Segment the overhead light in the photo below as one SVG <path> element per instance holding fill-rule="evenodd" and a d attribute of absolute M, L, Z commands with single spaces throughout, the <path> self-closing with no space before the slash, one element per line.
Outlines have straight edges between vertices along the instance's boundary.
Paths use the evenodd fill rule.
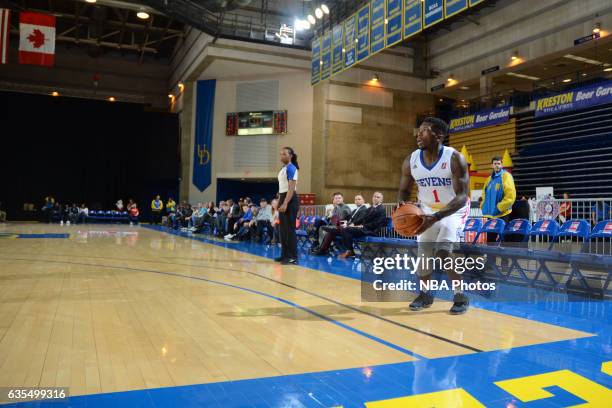
<path fill-rule="evenodd" d="M 373 82 L 377 82 L 379 81 L 379 77 L 376 73 L 375 76 L 374 74 L 371 80 Z"/>
<path fill-rule="evenodd" d="M 342 48 L 342 52 L 345 53 L 346 52 L 345 48 Z"/>
<path fill-rule="evenodd" d="M 597 22 L 595 26 L 592 31 L 595 34 L 599 34 L 601 31 L 601 23 Z"/>
<path fill-rule="evenodd" d="M 582 57 L 570 54 L 568 54 L 563 57 L 569 59 L 593 65 L 602 65 L 602 62 L 600 61 L 595 60 Z"/>
<path fill-rule="evenodd" d="M 178 88 L 180 92 L 183 92 L 185 87 L 183 83 L 179 82 L 178 84 Z"/>
<path fill-rule="evenodd" d="M 137 12 L 136 15 L 139 18 L 145 20 L 149 18 L 150 16 L 147 12 L 140 10 L 142 11 Z"/>
<path fill-rule="evenodd" d="M 461 86 L 460 89 L 463 90 L 468 90 L 471 89 L 467 86 Z"/>
<path fill-rule="evenodd" d="M 604 68 L 603 71 L 606 72 L 612 72 L 612 67 L 606 67 L 608 68 Z"/>
<path fill-rule="evenodd" d="M 113 102 L 117 101 L 116 100 L 115 97 L 112 96 L 108 98 L 108 101 Z"/>
<path fill-rule="evenodd" d="M 92 3 L 90 4 L 96 3 L 97 0 L 84 0 L 88 3 Z"/>
<path fill-rule="evenodd" d="M 564 79 L 562 81 L 563 83 L 567 83 L 571 82 L 571 79 L 569 78 Z"/>
<path fill-rule="evenodd" d="M 582 77 L 586 77 L 587 75 L 587 73 L 582 73 L 581 75 Z"/>
<path fill-rule="evenodd" d="M 51 94 L 51 96 L 57 97 L 58 95 L 59 97 L 59 93 L 57 91 L 53 91 Z"/>
<path fill-rule="evenodd" d="M 445 101 L 441 98 L 440 97 L 439 102 L 442 102 Z"/>
<path fill-rule="evenodd" d="M 330 11 L 327 5 L 326 4 L 322 4 L 320 7 L 322 11 L 326 14 L 329 14 L 330 12 Z"/>
<path fill-rule="evenodd" d="M 174 97 L 174 95 L 172 94 L 168 94 L 168 98 L 171 99 L 175 98 Z"/>
<path fill-rule="evenodd" d="M 511 56 L 511 60 L 514 61 L 518 60 L 519 59 L 518 52 L 519 51 L 514 51 L 513 55 Z"/>
<path fill-rule="evenodd" d="M 450 74 L 447 80 L 449 82 L 455 81 L 454 80 L 453 74 Z"/>
<path fill-rule="evenodd" d="M 520 78 L 525 79 L 536 81 L 540 80 L 541 78 L 533 76 L 509 72 L 511 73 L 507 73 L 506 75 Z"/>
<path fill-rule="evenodd" d="M 315 17 L 310 14 L 307 17 L 308 22 L 312 25 L 315 25 L 316 21 Z"/>
<path fill-rule="evenodd" d="M 306 20 L 302 20 L 302 25 L 303 29 L 307 30 L 311 28 L 311 24 L 310 22 Z"/>
<path fill-rule="evenodd" d="M 323 10 L 322 12 L 321 8 L 317 7 L 315 10 L 315 16 L 320 19 L 323 17 Z"/>

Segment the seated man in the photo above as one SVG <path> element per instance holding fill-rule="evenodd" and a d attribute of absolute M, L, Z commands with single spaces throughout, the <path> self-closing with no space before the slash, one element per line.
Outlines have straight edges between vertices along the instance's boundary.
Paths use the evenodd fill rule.
<path fill-rule="evenodd" d="M 321 227 L 326 231 L 322 244 L 311 252 L 316 255 L 326 255 L 330 246 L 336 237 L 339 236 L 344 228 L 362 225 L 368 210 L 365 204 L 365 200 L 361 194 L 357 194 L 355 198 L 356 209 L 352 213 L 350 217 L 346 222 L 342 222 L 340 226 L 325 226 Z"/>
<path fill-rule="evenodd" d="M 325 217 L 315 222 L 315 237 L 317 237 L 318 243 L 322 243 L 325 235 L 328 231 L 336 229 L 341 223 L 341 221 L 347 221 L 351 215 L 350 207 L 344 203 L 343 193 L 335 192 L 333 196 L 333 208 L 327 213 Z M 316 251 L 319 247 L 314 247 L 311 251 Z"/>
<path fill-rule="evenodd" d="M 348 249 L 345 253 L 340 255 L 339 258 L 344 259 L 355 256 L 353 249 L 353 239 L 365 236 L 375 236 L 380 230 L 386 226 L 387 222 L 386 212 L 382 205 L 383 199 L 383 195 L 379 192 L 374 192 L 372 199 L 372 205 L 368 210 L 362 225 L 343 228 L 341 232 L 344 246 Z"/>
<path fill-rule="evenodd" d="M 226 201 L 221 201 L 217 210 L 215 220 L 214 222 L 216 231 L 216 236 L 223 237 L 226 233 L 226 226 L 229 209 L 229 206 Z"/>
<path fill-rule="evenodd" d="M 243 215 L 239 218 L 237 220 L 233 225 L 234 231 L 227 234 L 223 239 L 230 241 L 235 237 L 236 237 L 238 233 L 245 223 L 248 224 L 252 220 L 253 216 L 252 210 L 248 205 L 243 202 L 242 207 L 242 213 Z"/>
<path fill-rule="evenodd" d="M 133 203 L 128 210 L 128 217 L 130 221 L 130 225 L 137 225 L 139 221 L 139 211 L 137 207 L 136 203 Z"/>
<path fill-rule="evenodd" d="M 263 235 L 264 228 L 267 229 L 267 234 L 271 242 L 273 235 L 273 230 L 272 225 L 273 219 L 272 210 L 265 198 L 260 199 L 260 207 L 254 220 L 256 229 L 256 241 L 259 242 L 265 243 L 266 241 Z"/>

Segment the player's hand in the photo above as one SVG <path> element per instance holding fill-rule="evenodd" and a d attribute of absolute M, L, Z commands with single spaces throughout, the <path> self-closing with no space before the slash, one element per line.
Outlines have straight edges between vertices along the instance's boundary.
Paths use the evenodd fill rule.
<path fill-rule="evenodd" d="M 283 212 L 283 213 L 287 211 L 287 204 L 285 203 L 282 204 L 284 205 L 280 205 L 282 206 L 278 208 L 279 212 Z"/>
<path fill-rule="evenodd" d="M 419 235 L 426 231 L 428 229 L 434 224 L 438 221 L 437 218 L 432 215 L 423 215 L 421 216 L 423 220 L 423 221 L 421 225 L 417 230 L 415 234 L 415 235 Z"/>

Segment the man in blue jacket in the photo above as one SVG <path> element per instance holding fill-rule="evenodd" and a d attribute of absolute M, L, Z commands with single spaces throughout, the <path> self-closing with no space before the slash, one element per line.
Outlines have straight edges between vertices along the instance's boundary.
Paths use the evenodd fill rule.
<path fill-rule="evenodd" d="M 484 189 L 484 198 L 481 204 L 482 213 L 484 218 L 493 218 L 502 219 L 508 223 L 516 197 L 516 191 L 513 178 L 511 174 L 503 169 L 502 160 L 499 156 L 492 157 L 492 172 L 485 182 Z M 495 240 L 497 234 L 488 234 L 487 239 L 489 242 Z"/>

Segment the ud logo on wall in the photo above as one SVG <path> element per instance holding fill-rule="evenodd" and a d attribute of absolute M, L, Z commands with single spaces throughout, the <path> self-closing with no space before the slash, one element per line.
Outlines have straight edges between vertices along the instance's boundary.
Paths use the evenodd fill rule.
<path fill-rule="evenodd" d="M 194 146 L 193 163 L 193 184 L 202 192 L 211 184 L 212 174 L 212 139 L 214 108 L 214 104 L 216 80 L 204 80 L 202 81 L 197 81 L 196 100 L 196 116 Z"/>

